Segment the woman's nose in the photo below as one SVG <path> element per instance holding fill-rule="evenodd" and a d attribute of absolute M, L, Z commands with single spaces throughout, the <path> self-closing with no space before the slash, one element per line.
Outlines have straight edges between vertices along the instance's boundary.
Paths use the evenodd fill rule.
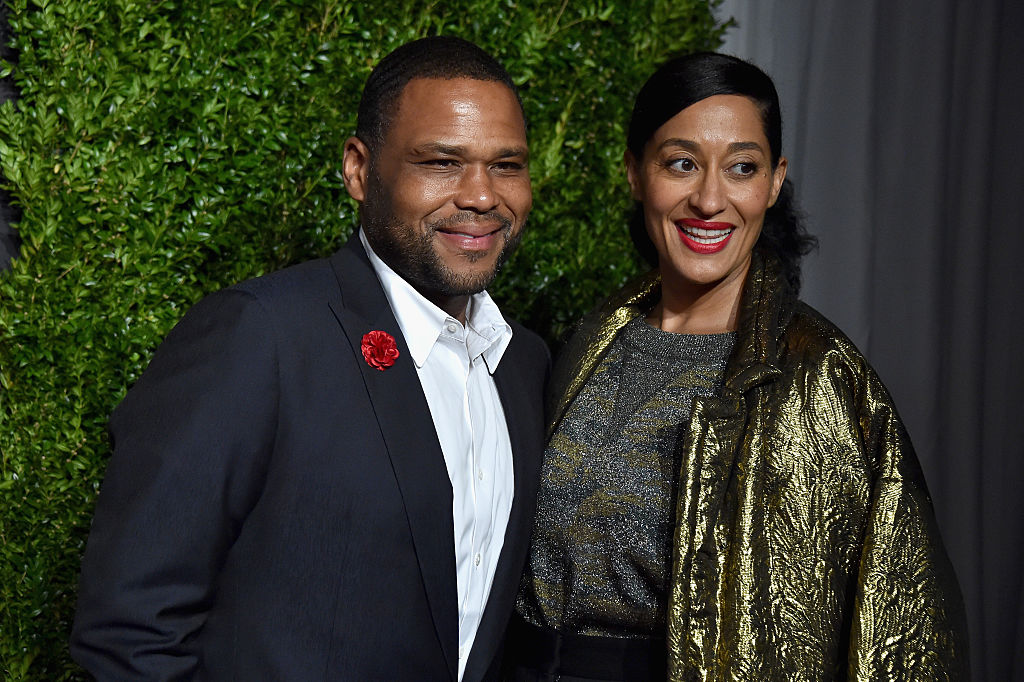
<path fill-rule="evenodd" d="M 690 196 L 690 204 L 704 217 L 711 217 L 721 212 L 725 207 L 724 183 L 717 173 L 712 171 L 703 173 L 695 190 Z"/>

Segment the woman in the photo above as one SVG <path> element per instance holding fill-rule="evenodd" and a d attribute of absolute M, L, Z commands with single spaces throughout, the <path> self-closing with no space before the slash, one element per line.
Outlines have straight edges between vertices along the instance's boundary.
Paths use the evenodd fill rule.
<path fill-rule="evenodd" d="M 658 268 L 611 298 L 581 323 L 560 357 L 551 381 L 550 442 L 545 455 L 532 549 L 510 632 L 509 655 L 514 680 L 942 680 L 967 678 L 962 600 L 939 538 L 919 464 L 887 391 L 853 344 L 824 317 L 797 299 L 800 257 L 812 246 L 789 205 L 778 98 L 770 78 L 751 64 L 720 54 L 697 54 L 669 61 L 646 82 L 635 103 L 625 157 L 629 186 L 639 206 L 633 241 Z"/>

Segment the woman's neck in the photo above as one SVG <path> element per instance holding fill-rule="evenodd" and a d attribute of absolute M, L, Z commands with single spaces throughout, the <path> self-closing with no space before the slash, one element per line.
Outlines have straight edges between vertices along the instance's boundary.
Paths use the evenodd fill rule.
<path fill-rule="evenodd" d="M 665 331 L 676 333 L 697 334 L 708 334 L 735 331 L 738 326 L 740 301 L 746 274 L 746 270 L 727 280 L 705 285 L 686 281 L 662 272 L 661 298 L 646 318 L 649 323 Z"/>

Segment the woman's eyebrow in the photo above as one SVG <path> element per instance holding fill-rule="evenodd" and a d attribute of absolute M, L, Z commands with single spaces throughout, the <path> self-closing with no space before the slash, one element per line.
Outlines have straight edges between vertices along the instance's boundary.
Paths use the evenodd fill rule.
<path fill-rule="evenodd" d="M 693 151 L 699 151 L 700 145 L 693 141 L 681 138 L 668 138 L 659 145 L 659 149 L 663 149 L 669 147 L 678 147 Z"/>
<path fill-rule="evenodd" d="M 700 149 L 700 145 L 694 141 L 681 138 L 668 138 L 659 145 L 660 150 L 669 147 L 677 147 L 696 152 Z M 740 151 L 757 151 L 764 153 L 762 146 L 756 142 L 751 141 L 731 142 L 727 148 L 728 153 L 734 153 Z"/>

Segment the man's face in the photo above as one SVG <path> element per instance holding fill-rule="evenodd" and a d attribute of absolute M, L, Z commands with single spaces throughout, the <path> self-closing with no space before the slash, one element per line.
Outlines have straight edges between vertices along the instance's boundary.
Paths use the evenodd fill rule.
<path fill-rule="evenodd" d="M 398 101 L 398 107 L 377 153 L 372 156 L 358 137 L 346 142 L 344 166 L 346 184 L 351 195 L 361 203 L 361 224 L 374 251 L 395 271 L 429 299 L 445 308 L 444 302 L 481 291 L 491 283 L 498 269 L 517 245 L 532 203 L 525 124 L 516 96 L 502 83 L 465 78 L 449 79 L 420 79 L 409 81 Z"/>

